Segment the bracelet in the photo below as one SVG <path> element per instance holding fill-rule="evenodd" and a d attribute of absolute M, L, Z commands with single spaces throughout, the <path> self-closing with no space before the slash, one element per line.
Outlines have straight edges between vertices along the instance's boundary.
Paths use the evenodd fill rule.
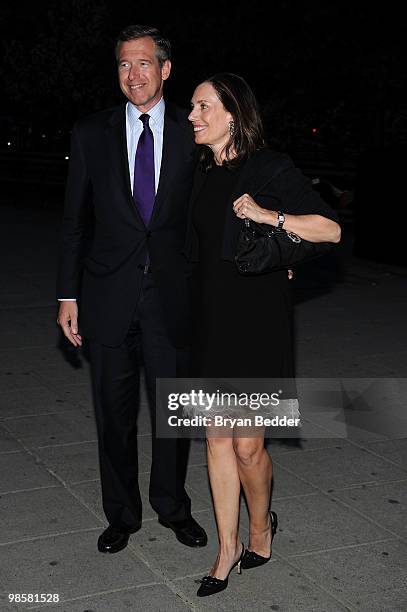
<path fill-rule="evenodd" d="M 282 229 L 285 222 L 285 216 L 283 212 L 281 211 L 277 211 L 278 218 L 278 222 L 277 229 L 280 230 Z"/>

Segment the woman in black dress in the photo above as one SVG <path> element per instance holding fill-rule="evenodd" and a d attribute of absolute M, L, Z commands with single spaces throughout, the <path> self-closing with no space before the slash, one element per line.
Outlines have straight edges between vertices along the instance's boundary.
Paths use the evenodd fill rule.
<path fill-rule="evenodd" d="M 196 308 L 196 324 L 197 340 L 194 355 L 194 375 L 203 377 L 262 378 L 293 378 L 292 313 L 287 271 L 248 277 L 239 274 L 234 261 L 237 239 L 245 219 L 276 226 L 283 223 L 285 228 L 312 242 L 339 242 L 340 230 L 335 214 L 323 201 L 287 156 L 271 151 L 265 147 L 262 125 L 255 97 L 246 82 L 235 74 L 223 73 L 210 78 L 198 86 L 193 95 L 190 117 L 193 126 L 196 144 L 202 145 L 200 163 L 196 173 L 191 200 L 191 214 L 187 240 L 186 253 L 190 260 L 197 262 L 194 275 L 199 295 Z M 272 462 L 264 446 L 264 430 L 249 437 L 215 435 L 207 436 L 208 468 L 220 543 L 218 556 L 208 576 L 204 578 L 198 592 L 199 596 L 210 595 L 227 587 L 230 570 L 235 566 L 250 568 L 264 563 L 270 559 L 272 538 L 277 525 L 276 512 L 269 512 L 272 475 Z M 238 534 L 239 506 L 241 485 L 247 501 L 250 519 L 250 542 L 246 551 Z"/>

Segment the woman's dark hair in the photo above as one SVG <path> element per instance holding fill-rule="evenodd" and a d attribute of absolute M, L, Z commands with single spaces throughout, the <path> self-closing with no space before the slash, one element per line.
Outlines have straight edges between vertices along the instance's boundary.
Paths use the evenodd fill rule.
<path fill-rule="evenodd" d="M 222 163 L 228 167 L 235 167 L 253 154 L 257 150 L 265 147 L 264 131 L 257 101 L 251 88 L 243 78 L 231 73 L 218 73 L 203 81 L 213 86 L 226 111 L 233 115 L 234 129 L 225 147 L 226 160 Z M 208 147 L 203 145 L 200 158 L 202 168 L 207 171 L 214 163 L 213 151 Z M 230 158 L 231 151 L 235 152 L 235 157 Z"/>
<path fill-rule="evenodd" d="M 120 47 L 123 42 L 134 40 L 141 38 L 148 37 L 152 38 L 156 46 L 156 55 L 161 67 L 162 67 L 165 61 L 171 59 L 171 46 L 170 41 L 161 34 L 158 29 L 150 26 L 138 25 L 130 25 L 121 31 L 117 38 L 115 50 L 116 59 L 119 58 Z"/>

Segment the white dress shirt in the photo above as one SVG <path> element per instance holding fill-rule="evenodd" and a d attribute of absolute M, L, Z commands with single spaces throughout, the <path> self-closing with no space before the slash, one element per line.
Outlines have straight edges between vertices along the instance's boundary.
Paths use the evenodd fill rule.
<path fill-rule="evenodd" d="M 126 106 L 126 132 L 128 159 L 130 178 L 130 183 L 133 191 L 135 158 L 138 141 L 143 129 L 143 123 L 138 119 L 143 113 L 136 108 L 132 103 L 128 102 Z M 157 192 L 160 174 L 162 155 L 165 106 L 164 100 L 162 97 L 159 102 L 146 113 L 150 116 L 149 125 L 152 131 L 154 140 L 154 155 L 155 177 L 155 191 Z"/>

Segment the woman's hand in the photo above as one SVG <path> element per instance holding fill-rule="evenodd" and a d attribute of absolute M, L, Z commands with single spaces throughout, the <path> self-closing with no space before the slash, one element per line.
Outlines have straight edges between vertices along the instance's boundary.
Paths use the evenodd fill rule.
<path fill-rule="evenodd" d="M 261 208 L 253 199 L 250 195 L 246 193 L 241 196 L 233 202 L 233 207 L 234 211 L 238 218 L 244 219 L 248 218 L 258 223 L 264 223 L 264 214 L 270 212 L 265 209 Z"/>
<path fill-rule="evenodd" d="M 326 242 L 339 243 L 341 236 L 341 229 L 338 223 L 328 218 L 318 214 L 293 215 L 285 213 L 284 231 L 295 233 L 303 239 L 316 243 L 321 242 Z M 278 211 L 261 208 L 247 192 L 233 202 L 233 209 L 237 217 L 243 219 L 250 219 L 258 223 L 267 224 L 277 228 L 278 225 Z"/>

